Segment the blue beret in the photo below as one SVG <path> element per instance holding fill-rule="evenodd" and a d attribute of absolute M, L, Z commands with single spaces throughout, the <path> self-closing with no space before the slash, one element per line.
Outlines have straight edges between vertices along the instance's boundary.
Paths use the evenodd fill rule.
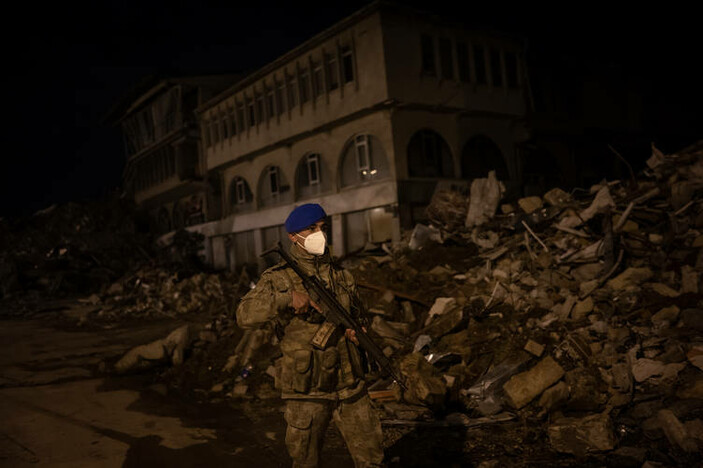
<path fill-rule="evenodd" d="M 315 223 L 325 218 L 327 215 L 322 207 L 318 204 L 304 204 L 297 207 L 290 213 L 285 222 L 285 227 L 288 233 L 295 233 L 303 230 Z"/>

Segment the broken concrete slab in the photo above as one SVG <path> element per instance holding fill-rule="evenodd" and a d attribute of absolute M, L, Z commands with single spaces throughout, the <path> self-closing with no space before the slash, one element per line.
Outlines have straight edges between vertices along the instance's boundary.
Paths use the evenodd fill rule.
<path fill-rule="evenodd" d="M 662 296 L 672 298 L 677 297 L 681 294 L 672 288 L 662 283 L 646 283 L 642 286 L 653 291 Z"/>
<path fill-rule="evenodd" d="M 678 363 L 666 364 L 660 361 L 644 358 L 637 359 L 632 365 L 631 370 L 634 379 L 638 382 L 643 382 L 653 377 L 660 377 L 664 380 L 673 380 L 686 365 L 685 363 Z"/>
<path fill-rule="evenodd" d="M 541 407 L 546 411 L 551 411 L 566 402 L 569 397 L 569 387 L 565 382 L 561 381 L 553 386 L 545 390 L 540 397 L 538 404 Z"/>
<path fill-rule="evenodd" d="M 504 384 L 503 389 L 506 395 L 507 400 L 511 406 L 518 409 L 523 407 L 549 387 L 558 381 L 564 374 L 564 370 L 551 356 L 547 356 L 530 370 L 514 376 Z"/>
<path fill-rule="evenodd" d="M 609 288 L 616 290 L 620 290 L 626 287 L 640 284 L 648 280 L 653 277 L 653 273 L 651 269 L 647 267 L 630 267 L 620 274 L 606 283 Z"/>
<path fill-rule="evenodd" d="M 671 410 L 667 409 L 662 409 L 656 414 L 661 428 L 664 432 L 667 438 L 671 444 L 677 446 L 683 450 L 690 453 L 697 452 L 698 448 L 694 440 L 689 436 L 685 426 L 681 422 Z"/>
<path fill-rule="evenodd" d="M 679 308 L 675 305 L 663 308 L 653 315 L 651 319 L 654 325 L 660 325 L 665 322 L 673 323 L 677 319 L 680 312 Z"/>
<path fill-rule="evenodd" d="M 492 219 L 497 209 L 500 199 L 505 191 L 505 187 L 502 182 L 498 181 L 495 171 L 490 171 L 487 178 L 474 179 L 471 185 L 469 207 L 465 223 L 465 227 L 469 228 L 481 225 Z"/>
<path fill-rule="evenodd" d="M 430 310 L 427 318 L 425 322 L 425 326 L 429 325 L 432 320 L 435 316 L 441 316 L 457 307 L 457 303 L 456 298 L 452 297 L 438 297 L 435 301 Z"/>
<path fill-rule="evenodd" d="M 529 214 L 542 208 L 542 198 L 535 196 L 532 196 L 519 199 L 518 202 L 519 207 L 527 214 Z"/>
<path fill-rule="evenodd" d="M 560 207 L 565 205 L 570 202 L 571 196 L 560 188 L 553 188 L 543 195 L 543 198 L 545 202 L 553 206 Z"/>
<path fill-rule="evenodd" d="M 574 418 L 566 417 L 555 420 L 548 428 L 548 435 L 552 448 L 560 452 L 569 453 L 579 456 L 583 456 L 587 453 L 612 450 L 615 445 L 612 422 L 608 413 L 590 415 L 582 418 Z"/>
<path fill-rule="evenodd" d="M 527 351 L 537 357 L 541 356 L 544 350 L 544 345 L 542 345 L 530 339 L 526 344 L 523 349 Z"/>
<path fill-rule="evenodd" d="M 593 311 L 594 305 L 593 299 L 590 296 L 585 299 L 576 303 L 571 311 L 571 315 L 570 318 L 575 321 L 579 321 L 584 319 L 589 314 Z"/>

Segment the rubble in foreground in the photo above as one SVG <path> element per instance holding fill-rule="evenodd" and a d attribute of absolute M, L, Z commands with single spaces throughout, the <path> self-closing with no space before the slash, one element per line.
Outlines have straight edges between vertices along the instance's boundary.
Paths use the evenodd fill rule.
<path fill-rule="evenodd" d="M 521 198 L 516 206 L 500 205 L 501 184 L 493 177 L 476 181 L 469 197 L 456 193 L 437 193 L 428 211 L 432 226 L 418 225 L 403 242 L 346 261 L 362 288 L 372 319 L 370 331 L 406 377 L 409 389 L 401 395 L 389 381 L 375 380 L 369 390 L 383 419 L 391 461 L 410 466 L 399 447 L 423 447 L 432 452 L 452 446 L 473 463 L 530 465 L 547 463 L 565 466 L 695 466 L 703 446 L 703 284 L 703 141 L 672 155 L 663 155 L 654 148 L 645 171 L 629 181 L 605 181 L 588 189 L 568 193 L 556 188 L 540 197 Z M 192 357 L 164 375 L 184 386 L 187 374 L 205 386 L 196 391 L 201 397 L 216 400 L 263 400 L 277 398 L 272 376 L 277 340 L 269 329 L 241 332 L 232 321 L 232 310 L 204 328 L 214 333 L 214 340 L 194 339 Z M 465 428 L 459 437 L 443 439 L 432 438 L 444 428 Z"/>

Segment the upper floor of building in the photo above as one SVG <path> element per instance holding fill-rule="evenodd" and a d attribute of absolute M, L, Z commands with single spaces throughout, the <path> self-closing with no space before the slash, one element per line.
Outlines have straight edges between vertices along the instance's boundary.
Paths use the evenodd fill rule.
<path fill-rule="evenodd" d="M 448 21 L 429 17 L 419 12 L 383 2 L 375 2 L 341 21 L 246 77 L 199 107 L 205 165 L 209 171 L 231 164 L 243 157 L 254 157 L 279 145 L 287 145 L 311 132 L 324 131 L 347 120 L 357 118 L 382 108 L 403 107 L 454 113 L 516 117 L 525 116 L 526 84 L 522 41 L 507 36 L 469 31 Z"/>

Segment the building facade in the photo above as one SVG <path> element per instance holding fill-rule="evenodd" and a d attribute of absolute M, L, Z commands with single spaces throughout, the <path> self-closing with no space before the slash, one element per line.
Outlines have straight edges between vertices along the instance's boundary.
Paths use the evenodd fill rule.
<path fill-rule="evenodd" d="M 511 37 L 474 33 L 411 10 L 376 2 L 345 19 L 238 82 L 198 108 L 203 156 L 209 179 L 219 181 L 210 188 L 220 201 L 221 218 L 196 227 L 208 238 L 208 256 L 215 267 L 232 269 L 244 265 L 267 266 L 259 254 L 278 240 L 286 241 L 283 222 L 294 205 L 311 202 L 320 203 L 331 217 L 331 238 L 334 254 L 340 256 L 372 244 L 399 238 L 401 229 L 424 219 L 424 210 L 438 186 L 466 187 L 475 177 L 485 177 L 489 170 L 496 170 L 509 187 L 517 187 L 520 179 L 520 143 L 528 137 L 525 124 L 526 92 L 522 43 Z"/>
<path fill-rule="evenodd" d="M 287 242 L 283 223 L 288 214 L 298 203 L 320 203 L 330 215 L 332 252 L 339 257 L 372 244 L 399 239 L 401 230 L 425 219 L 425 209 L 437 187 L 468 188 L 470 181 L 494 169 L 510 190 L 518 190 L 521 178 L 521 145 L 528 137 L 525 121 L 528 90 L 521 40 L 508 36 L 470 31 L 444 20 L 404 7 L 375 1 L 251 74 L 230 81 L 230 86 L 208 99 L 199 98 L 195 116 L 198 128 L 188 125 L 179 138 L 181 153 L 169 142 L 175 154 L 188 154 L 180 165 L 186 167 L 197 159 L 195 178 L 175 176 L 173 171 L 147 184 L 135 182 L 153 170 L 146 161 L 158 159 L 156 146 L 131 152 L 127 177 L 137 202 L 147 205 L 157 220 L 171 213 L 171 229 L 188 224 L 206 236 L 206 258 L 216 268 L 238 269 L 244 266 L 261 269 L 274 260 L 259 258 L 259 254 L 277 241 Z M 194 194 L 202 194 L 204 215 L 195 222 L 182 223 L 178 206 Z M 139 121 L 137 103 L 121 117 L 126 135 Z M 165 86 L 141 103 L 154 105 L 171 91 Z"/>
<path fill-rule="evenodd" d="M 217 219 L 221 215 L 216 211 L 218 204 L 208 203 L 210 191 L 205 177 L 206 171 L 202 159 L 199 125 L 195 111 L 198 106 L 219 92 L 237 78 L 233 75 L 160 78 L 149 77 L 130 91 L 108 115 L 107 121 L 121 127 L 127 161 L 123 177 L 123 189 L 147 215 L 154 231 L 165 233 L 183 227 L 202 224 L 209 219 Z"/>

